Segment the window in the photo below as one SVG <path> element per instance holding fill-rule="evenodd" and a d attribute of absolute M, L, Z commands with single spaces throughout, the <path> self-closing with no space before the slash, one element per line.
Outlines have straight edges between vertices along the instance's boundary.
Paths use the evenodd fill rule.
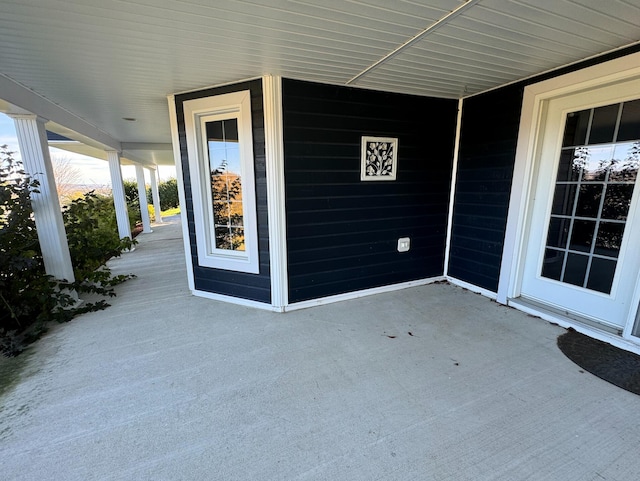
<path fill-rule="evenodd" d="M 259 273 L 253 149 L 252 138 L 250 96 L 249 90 L 234 93 L 192 100 L 184 102 L 185 123 L 198 255 L 199 266 L 253 273 Z"/>

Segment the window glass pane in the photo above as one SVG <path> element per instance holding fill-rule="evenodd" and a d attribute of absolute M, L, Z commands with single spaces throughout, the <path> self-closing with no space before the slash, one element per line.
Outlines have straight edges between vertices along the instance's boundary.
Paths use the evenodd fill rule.
<path fill-rule="evenodd" d="M 228 203 L 229 221 L 230 225 L 235 226 L 240 226 L 244 225 L 243 220 L 243 206 L 242 202 L 238 201 L 231 201 Z"/>
<path fill-rule="evenodd" d="M 588 263 L 589 256 L 580 254 L 568 253 L 563 282 L 579 286 L 583 286 L 586 275 L 586 271 Z"/>
<path fill-rule="evenodd" d="M 224 140 L 223 131 L 223 121 L 217 121 L 215 122 L 207 122 L 206 127 L 206 133 L 208 142 L 221 142 Z"/>
<path fill-rule="evenodd" d="M 233 250 L 241 251 L 245 251 L 244 229 L 241 227 L 236 228 L 230 228 L 231 235 L 231 239 L 233 244 L 232 246 Z"/>
<path fill-rule="evenodd" d="M 609 219 L 626 220 L 633 191 L 634 185 L 621 185 L 611 184 L 606 187 L 604 203 L 602 213 L 602 218 Z"/>
<path fill-rule="evenodd" d="M 223 121 L 224 133 L 224 140 L 227 142 L 239 142 L 237 118 L 232 119 L 228 119 Z"/>
<path fill-rule="evenodd" d="M 609 181 L 616 182 L 634 182 L 637 176 L 638 168 L 640 164 L 640 142 L 624 143 L 616 145 L 613 157 L 612 165 L 610 171 Z"/>
<path fill-rule="evenodd" d="M 586 252 L 590 252 L 595 230 L 595 221 L 575 220 L 573 224 L 573 228 L 571 236 L 571 240 L 569 246 L 571 250 Z"/>
<path fill-rule="evenodd" d="M 582 165 L 581 159 L 576 154 L 576 149 L 562 149 L 558 170 L 557 179 L 558 182 L 567 181 L 577 181 L 579 178 L 580 172 Z"/>
<path fill-rule="evenodd" d="M 568 235 L 570 223 L 570 219 L 552 217 L 550 221 L 548 236 L 546 245 L 552 247 L 565 248 L 567 244 Z"/>
<path fill-rule="evenodd" d="M 228 226 L 215 226 L 215 236 L 216 248 L 221 249 L 229 250 L 233 250 L 232 245 L 230 229 Z"/>
<path fill-rule="evenodd" d="M 572 215 L 577 185 L 571 184 L 560 184 L 556 186 L 552 208 L 552 214 L 559 215 L 565 215 L 569 216 Z"/>
<path fill-rule="evenodd" d="M 214 201 L 213 205 L 215 221 L 217 225 L 227 225 L 229 222 L 229 205 L 226 199 L 223 201 Z"/>
<path fill-rule="evenodd" d="M 244 226 L 242 193 L 241 170 L 237 118 L 223 120 L 207 122 L 206 126 L 209 154 L 209 163 L 211 171 L 211 189 L 213 204 L 213 212 L 215 227 L 215 245 L 216 249 L 235 250 L 244 250 L 244 230 L 240 227 Z"/>
<path fill-rule="evenodd" d="M 617 139 L 618 142 L 640 139 L 640 99 L 624 103 Z"/>
<path fill-rule="evenodd" d="M 598 258 L 593 258 L 590 270 L 588 282 L 586 287 L 590 289 L 605 293 L 610 294 L 617 263 L 618 261 Z"/>
<path fill-rule="evenodd" d="M 212 185 L 212 199 L 214 203 L 223 201 L 226 202 L 228 201 L 228 194 L 227 183 L 224 177 L 219 175 L 212 175 L 211 179 Z"/>
<path fill-rule="evenodd" d="M 611 257 L 618 257 L 622 240 L 625 224 L 621 223 L 601 222 L 599 226 L 594 253 L 598 255 L 605 255 Z"/>
<path fill-rule="evenodd" d="M 604 184 L 590 184 L 586 185 L 581 185 L 578 198 L 575 215 L 581 217 L 590 217 L 595 218 L 597 217 L 600 204 L 600 201 L 604 187 Z"/>
<path fill-rule="evenodd" d="M 584 145 L 586 142 L 586 135 L 591 109 L 578 112 L 568 113 L 563 141 L 563 146 L 573 146 Z"/>
<path fill-rule="evenodd" d="M 619 108 L 619 104 L 615 104 L 594 109 L 593 117 L 589 137 L 588 144 L 592 144 L 613 142 L 613 137 L 617 120 Z"/>
<path fill-rule="evenodd" d="M 545 251 L 544 261 L 541 275 L 544 277 L 556 280 L 560 280 L 561 276 L 562 268 L 564 257 L 564 253 L 565 252 L 547 248 Z"/>

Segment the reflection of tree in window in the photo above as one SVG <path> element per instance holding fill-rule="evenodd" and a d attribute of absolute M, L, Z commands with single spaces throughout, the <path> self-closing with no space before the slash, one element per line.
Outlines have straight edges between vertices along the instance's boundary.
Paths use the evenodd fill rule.
<path fill-rule="evenodd" d="M 245 251 L 243 208 L 241 174 L 240 169 L 237 119 L 227 119 L 229 120 L 207 122 L 207 133 L 211 179 L 212 204 L 214 218 L 215 244 L 218 249 L 241 251 Z"/>
<path fill-rule="evenodd" d="M 558 167 L 541 276 L 605 293 L 611 290 L 640 163 L 640 141 L 638 137 L 640 99 L 632 102 L 590 109 L 568 114 Z"/>

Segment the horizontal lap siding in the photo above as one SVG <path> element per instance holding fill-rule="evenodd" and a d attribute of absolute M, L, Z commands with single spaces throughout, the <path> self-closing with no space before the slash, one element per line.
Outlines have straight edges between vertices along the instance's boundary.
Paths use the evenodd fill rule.
<path fill-rule="evenodd" d="M 491 291 L 497 292 L 502 255 L 520 118 L 523 96 L 525 86 L 640 51 L 640 44 L 551 72 L 505 87 L 465 99 L 463 105 L 460 141 L 448 275 Z"/>
<path fill-rule="evenodd" d="M 254 81 L 180 95 L 176 96 L 177 114 L 183 177 L 185 181 L 186 208 L 195 286 L 196 290 L 246 299 L 267 303 L 271 302 L 269 258 L 269 240 L 267 210 L 264 117 L 261 80 Z M 198 266 L 195 225 L 191 187 L 189 183 L 189 167 L 186 146 L 186 138 L 182 105 L 184 101 L 235 92 L 244 90 L 251 90 L 251 100 L 254 160 L 258 231 L 259 261 L 259 275 Z"/>
<path fill-rule="evenodd" d="M 391 284 L 443 275 L 447 214 L 457 101 L 408 96 L 289 80 L 283 82 L 283 105 L 289 292 L 289 302 L 296 302 Z M 360 182 L 361 136 L 398 137 L 398 173 L 396 181 Z M 398 237 L 411 237 L 411 250 L 406 253 L 397 253 Z"/>
<path fill-rule="evenodd" d="M 465 100 L 463 105 L 460 143 L 450 249 L 449 275 L 491 291 L 496 291 L 502 254 L 513 171 L 523 90 L 522 83 Z"/>

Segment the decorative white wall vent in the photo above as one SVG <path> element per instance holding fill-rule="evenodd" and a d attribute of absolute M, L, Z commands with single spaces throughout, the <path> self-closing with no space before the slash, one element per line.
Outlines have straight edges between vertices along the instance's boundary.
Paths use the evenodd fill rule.
<path fill-rule="evenodd" d="M 392 181 L 396 179 L 397 165 L 397 156 L 398 138 L 378 137 L 362 136 L 361 159 L 361 181 Z"/>

